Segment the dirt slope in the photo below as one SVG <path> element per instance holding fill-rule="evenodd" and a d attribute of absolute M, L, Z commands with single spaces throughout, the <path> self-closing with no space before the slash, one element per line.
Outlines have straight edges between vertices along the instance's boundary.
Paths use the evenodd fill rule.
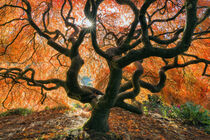
<path fill-rule="evenodd" d="M 45 110 L 47 111 L 35 112 L 30 115 L 26 116 L 12 115 L 13 116 L 0 117 L 0 140 L 7 140 L 32 139 L 66 139 L 65 136 L 68 135 L 68 131 L 80 127 L 87 119 L 89 114 L 84 112 L 80 113 L 74 113 L 70 111 L 64 110 Z M 175 122 L 171 120 L 165 119 L 158 114 L 139 115 L 134 114 L 124 110 L 117 108 L 112 109 L 109 120 L 110 126 L 111 131 L 115 133 L 120 135 L 124 140 L 170 140 L 210 140 L 210 136 L 204 132 L 192 126 L 184 125 L 179 122 Z"/>

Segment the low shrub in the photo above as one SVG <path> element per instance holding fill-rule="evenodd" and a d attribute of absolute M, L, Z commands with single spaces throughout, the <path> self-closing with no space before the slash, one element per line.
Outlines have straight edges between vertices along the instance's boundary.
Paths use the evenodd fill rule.
<path fill-rule="evenodd" d="M 11 109 L 7 111 L 0 114 L 1 118 L 3 116 L 16 115 L 21 115 L 26 116 L 32 113 L 32 110 L 24 108 L 17 108 L 15 109 Z"/>
<path fill-rule="evenodd" d="M 58 106 L 56 106 L 50 109 L 54 110 L 69 110 L 70 108 L 66 106 L 60 105 Z M 49 106 L 47 109 L 48 110 L 50 110 Z"/>
<path fill-rule="evenodd" d="M 154 111 L 158 109 L 159 107 L 163 105 L 163 103 L 161 97 L 160 97 L 156 95 L 148 95 L 148 101 L 144 101 L 143 104 L 144 108 L 147 108 L 148 111 Z"/>
<path fill-rule="evenodd" d="M 172 108 L 173 112 L 175 112 L 177 117 L 184 121 L 184 123 L 190 124 L 198 126 L 203 126 L 210 125 L 210 115 L 209 111 L 205 110 L 204 108 L 199 105 L 196 105 L 190 102 L 188 102 L 180 106 L 174 107 Z"/>
<path fill-rule="evenodd" d="M 199 105 L 197 105 L 191 102 L 188 102 L 182 105 L 177 105 L 169 106 L 165 104 L 164 103 L 159 96 L 155 95 L 149 95 L 148 100 L 149 101 L 145 101 L 143 105 L 144 105 L 144 113 L 148 114 L 148 111 L 154 111 L 160 114 L 164 117 L 167 118 L 171 118 L 179 120 L 186 124 L 193 125 L 197 127 L 201 128 L 208 133 L 210 133 L 210 112 Z"/>

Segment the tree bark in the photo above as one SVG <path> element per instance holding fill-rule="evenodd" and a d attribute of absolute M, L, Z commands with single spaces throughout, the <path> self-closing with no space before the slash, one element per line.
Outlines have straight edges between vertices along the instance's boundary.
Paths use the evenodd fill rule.
<path fill-rule="evenodd" d="M 122 76 L 122 70 L 117 68 L 113 68 L 113 66 L 111 66 L 110 70 L 110 76 L 109 83 L 107 87 L 106 93 L 103 97 L 99 98 L 92 112 L 92 114 L 90 118 L 84 126 L 84 129 L 89 130 L 93 130 L 99 132 L 108 132 L 109 130 L 108 119 L 110 111 L 111 108 L 115 106 L 117 95 L 118 94 Z"/>
<path fill-rule="evenodd" d="M 90 119 L 86 122 L 84 126 L 83 125 L 84 130 L 88 131 L 89 130 L 93 130 L 97 132 L 108 132 L 109 130 L 108 119 L 110 111 L 110 109 L 109 108 L 105 109 L 103 109 L 97 108 L 99 109 L 94 109 L 92 112 Z"/>

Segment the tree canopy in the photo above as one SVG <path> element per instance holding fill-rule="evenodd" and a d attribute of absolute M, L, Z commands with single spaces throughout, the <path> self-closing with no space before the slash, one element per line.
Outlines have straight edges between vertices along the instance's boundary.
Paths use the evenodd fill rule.
<path fill-rule="evenodd" d="M 2 19 L 0 23 L 0 59 L 2 62 L 0 66 L 0 80 L 4 97 L 1 101 L 6 108 L 5 103 L 11 101 L 14 95 L 13 90 L 18 94 L 22 93 L 29 94 L 25 89 L 30 88 L 32 92 L 36 93 L 31 99 L 37 98 L 37 93 L 41 93 L 41 103 L 45 101 L 48 91 L 55 90 L 58 98 L 64 93 L 70 98 L 77 100 L 83 103 L 90 103 L 93 108 L 92 115 L 89 121 L 85 124 L 85 128 L 92 129 L 96 129 L 100 131 L 108 131 L 107 119 L 111 108 L 118 107 L 140 114 L 142 113 L 141 109 L 125 101 L 127 99 L 133 99 L 143 92 L 140 91 L 155 93 L 164 92 L 168 99 L 170 99 L 170 94 L 176 94 L 189 91 L 193 89 L 198 92 L 193 98 L 199 98 L 200 103 L 207 99 L 209 70 L 209 17 L 210 11 L 208 3 L 204 1 L 190 0 L 121 0 L 89 0 L 85 1 L 77 0 L 39 0 L 35 1 L 29 0 L 3 0 L 0 4 L 0 18 Z M 85 85 L 80 82 L 85 75 L 92 79 L 92 85 Z M 176 96 L 172 96 L 175 101 L 182 98 L 176 98 Z M 186 94 L 186 100 L 191 98 Z M 23 95 L 20 100 L 25 100 Z M 182 83 L 189 83 L 187 86 Z"/>

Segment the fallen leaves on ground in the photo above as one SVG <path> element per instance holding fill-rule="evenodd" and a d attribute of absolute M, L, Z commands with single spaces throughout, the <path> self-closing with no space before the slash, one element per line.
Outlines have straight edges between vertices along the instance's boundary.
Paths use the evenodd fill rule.
<path fill-rule="evenodd" d="M 139 115 L 128 112 L 119 108 L 115 108 L 111 110 L 109 119 L 110 131 L 111 131 L 123 137 L 124 140 L 158 140 L 206 140 L 210 139 L 210 135 L 192 126 L 184 125 L 180 122 L 164 118 L 160 115 L 155 113 L 150 113 L 147 115 Z M 82 113 L 80 114 L 65 110 L 47 110 L 39 112 L 35 112 L 30 115 L 26 116 L 11 115 L 11 116 L 0 117 L 0 139 L 6 140 L 11 139 L 40 139 L 38 138 L 47 139 L 58 138 L 58 136 L 67 136 L 69 130 L 75 129 L 82 126 L 88 118 L 88 113 Z"/>

